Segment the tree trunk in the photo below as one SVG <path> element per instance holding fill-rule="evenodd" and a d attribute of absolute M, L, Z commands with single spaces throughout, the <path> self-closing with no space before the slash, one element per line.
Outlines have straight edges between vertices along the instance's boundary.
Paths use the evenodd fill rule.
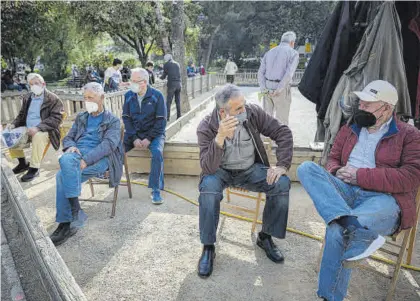
<path fill-rule="evenodd" d="M 184 31 L 185 24 L 184 19 L 184 1 L 177 1 L 173 3 L 173 10 L 171 23 L 172 29 L 172 39 L 173 45 L 172 52 L 174 60 L 178 62 L 180 66 L 181 70 L 181 79 L 182 83 L 181 98 L 181 112 L 184 114 L 190 110 L 190 104 L 188 99 L 187 90 L 187 75 L 185 63 L 185 54 Z"/>
<path fill-rule="evenodd" d="M 210 60 L 212 49 L 213 43 L 216 35 L 220 29 L 221 28 L 220 23 L 215 29 L 212 34 L 210 38 L 209 44 L 208 47 L 205 58 L 205 65 L 204 65 L 207 70 L 209 67 Z"/>
<path fill-rule="evenodd" d="M 162 13 L 160 7 L 160 1 L 158 0 L 159 1 L 155 1 L 155 11 L 157 19 L 159 34 L 160 32 L 162 47 L 165 54 L 170 53 L 171 53 L 171 48 L 169 42 L 168 33 L 167 33 L 163 19 Z"/>

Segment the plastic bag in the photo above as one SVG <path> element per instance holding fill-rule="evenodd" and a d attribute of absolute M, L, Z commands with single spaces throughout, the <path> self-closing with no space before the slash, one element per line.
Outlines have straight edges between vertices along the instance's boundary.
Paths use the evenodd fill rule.
<path fill-rule="evenodd" d="M 13 149 L 20 149 L 25 148 L 25 147 L 28 143 L 28 136 L 27 127 L 19 127 L 10 130 L 8 129 L 3 129 L 1 133 L 1 140 L 2 148 Z"/>

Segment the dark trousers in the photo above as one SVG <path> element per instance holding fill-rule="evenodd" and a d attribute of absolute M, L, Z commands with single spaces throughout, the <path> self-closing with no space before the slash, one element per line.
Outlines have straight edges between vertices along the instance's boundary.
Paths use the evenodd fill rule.
<path fill-rule="evenodd" d="M 229 83 L 233 84 L 234 80 L 234 75 L 226 75 L 226 79 L 227 83 Z"/>
<path fill-rule="evenodd" d="M 171 108 L 173 97 L 175 96 L 176 109 L 177 113 L 177 119 L 181 117 L 181 108 L 180 99 L 181 87 L 169 88 L 168 86 L 167 93 L 167 112 L 168 116 L 167 120 L 169 123 L 171 112 Z"/>
<path fill-rule="evenodd" d="M 288 176 L 282 176 L 277 183 L 270 185 L 266 182 L 267 172 L 267 167 L 261 164 L 257 163 L 246 170 L 234 172 L 219 168 L 215 174 L 203 176 L 199 186 L 200 193 L 199 200 L 199 217 L 200 239 L 203 245 L 207 245 L 214 244 L 216 240 L 216 233 L 219 219 L 220 207 L 220 202 L 223 198 L 223 190 L 228 187 L 239 187 L 250 191 L 259 192 L 264 192 L 266 195 L 266 202 L 263 214 L 263 222 L 262 231 L 275 237 L 284 239 L 286 231 L 288 215 L 290 182 Z"/>

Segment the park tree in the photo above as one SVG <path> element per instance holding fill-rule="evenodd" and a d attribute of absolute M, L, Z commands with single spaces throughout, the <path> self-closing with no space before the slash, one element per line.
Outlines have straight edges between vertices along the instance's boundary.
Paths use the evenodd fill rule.
<path fill-rule="evenodd" d="M 184 35 L 185 25 L 184 1 L 177 1 L 172 3 L 172 19 L 171 17 L 172 25 L 172 53 L 175 60 L 180 64 L 182 81 L 181 100 L 181 107 L 182 113 L 187 113 L 190 109 L 190 104 L 188 99 L 187 90 L 187 74 L 185 62 L 185 39 Z"/>
<path fill-rule="evenodd" d="M 153 2 L 143 1 L 121 1 L 117 2 L 111 1 L 81 1 L 72 3 L 73 12 L 78 21 L 79 25 L 90 31 L 92 34 L 103 33 L 108 33 L 111 37 L 117 41 L 122 41 L 135 50 L 142 65 L 145 65 L 153 47 L 157 41 L 159 30 L 155 15 L 156 14 Z"/>

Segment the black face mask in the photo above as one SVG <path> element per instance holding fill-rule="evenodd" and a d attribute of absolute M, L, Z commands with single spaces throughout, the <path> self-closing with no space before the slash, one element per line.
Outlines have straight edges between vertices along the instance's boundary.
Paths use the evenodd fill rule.
<path fill-rule="evenodd" d="M 376 124 L 377 120 L 377 119 L 374 114 L 372 114 L 374 113 L 381 109 L 384 106 L 382 106 L 372 113 L 363 110 L 358 109 L 354 115 L 354 120 L 356 124 L 360 127 L 364 127 L 368 128 L 373 126 Z M 380 118 L 383 116 L 379 117 Z"/>

